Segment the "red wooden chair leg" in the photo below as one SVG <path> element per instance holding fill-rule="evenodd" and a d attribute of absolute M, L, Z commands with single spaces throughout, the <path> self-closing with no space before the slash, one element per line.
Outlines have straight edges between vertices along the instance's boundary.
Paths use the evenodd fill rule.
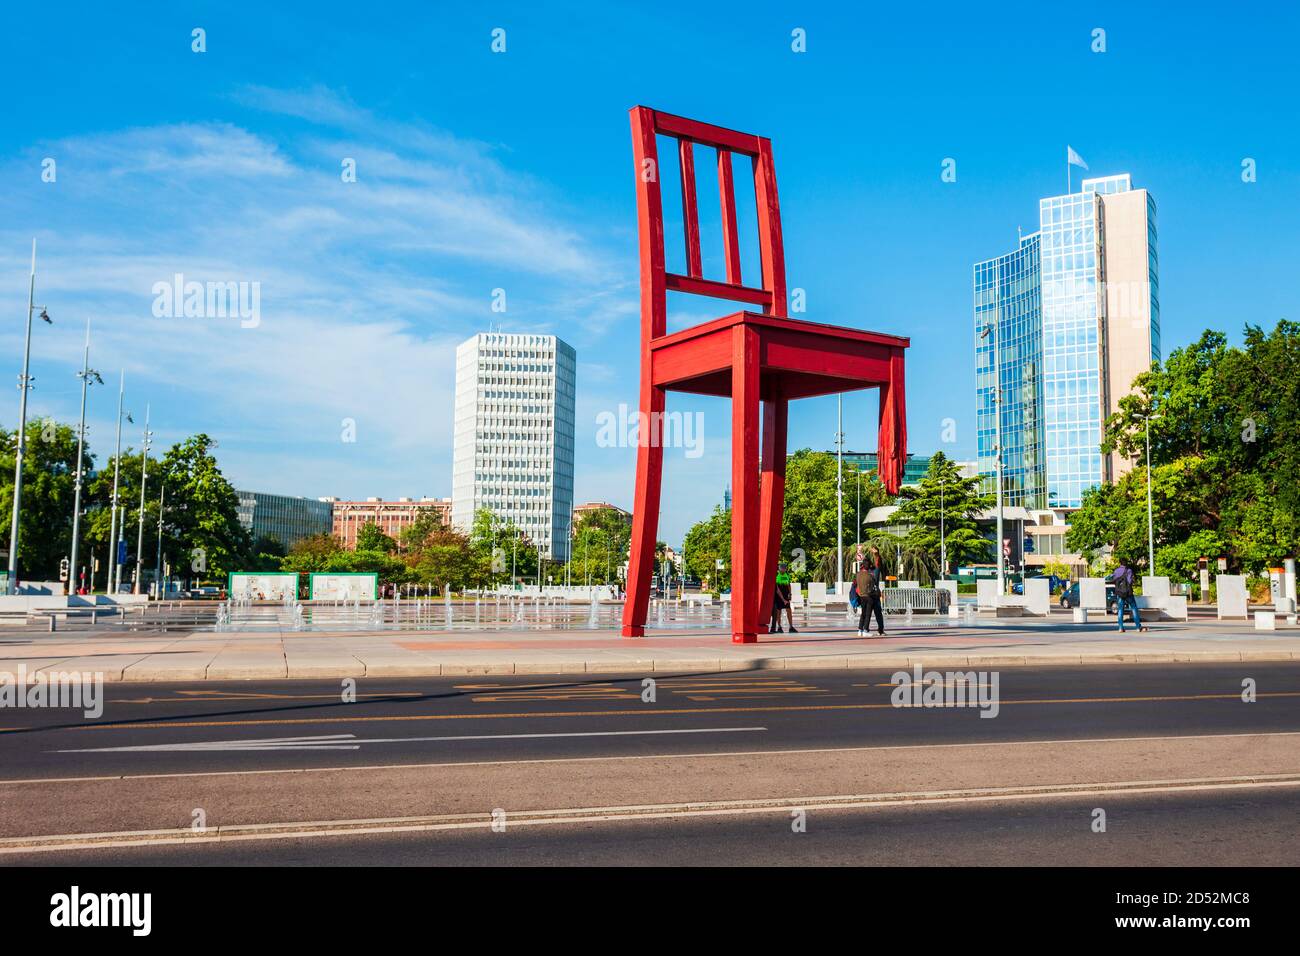
<path fill-rule="evenodd" d="M 733 496 L 732 517 L 732 643 L 751 643 L 757 641 L 759 573 L 759 433 L 760 429 L 759 370 L 759 335 L 752 329 L 737 325 L 732 338 L 732 471 Z"/>
<path fill-rule="evenodd" d="M 760 521 L 759 544 L 760 567 L 757 620 L 760 630 L 771 620 L 775 588 L 776 566 L 780 556 L 783 514 L 786 456 L 786 442 L 788 415 L 788 400 L 781 398 L 763 402 L 762 447 L 762 487 L 760 499 Z"/>
<path fill-rule="evenodd" d="M 890 494 L 898 494 L 905 464 L 907 443 L 904 354 L 902 349 L 895 349 L 890 357 L 889 382 L 881 387 L 879 425 L 878 462 L 878 474 L 883 485 Z"/>
<path fill-rule="evenodd" d="M 644 637 L 660 506 L 663 454 L 661 429 L 665 402 L 664 389 L 643 385 L 642 417 L 638 431 L 638 445 L 636 479 L 627 581 L 627 590 L 623 614 L 622 637 Z"/>

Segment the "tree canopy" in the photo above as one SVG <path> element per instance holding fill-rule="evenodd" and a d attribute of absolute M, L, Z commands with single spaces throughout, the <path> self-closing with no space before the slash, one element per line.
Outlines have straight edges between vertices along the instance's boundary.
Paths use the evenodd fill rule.
<path fill-rule="evenodd" d="M 957 464 L 938 451 L 931 459 L 927 473 L 916 486 L 902 488 L 900 495 L 903 502 L 893 521 L 911 526 L 905 538 L 908 548 L 930 558 L 934 569 L 939 569 L 941 555 L 946 553 L 949 569 L 954 565 L 992 559 L 992 542 L 980 533 L 976 520 L 978 515 L 995 505 L 995 495 L 981 493 L 979 477 L 963 477 Z M 917 575 L 927 581 L 931 574 Z"/>
<path fill-rule="evenodd" d="M 1066 545 L 1091 557 L 1106 548 L 1144 561 L 1147 551 L 1147 478 L 1145 464 L 1147 415 L 1150 419 L 1152 513 L 1156 545 L 1156 572 L 1191 581 L 1198 557 L 1226 558 L 1231 571 L 1259 572 L 1300 550 L 1300 378 L 1300 323 L 1283 320 L 1269 333 L 1256 326 L 1245 327 L 1242 348 L 1230 347 L 1223 333 L 1207 330 L 1197 342 L 1177 350 L 1134 380 L 1132 393 L 1120 400 L 1118 411 L 1106 420 L 1102 450 L 1136 460 L 1135 468 L 1116 482 L 1085 492 L 1081 508 L 1073 517 Z"/>
<path fill-rule="evenodd" d="M 838 519 L 836 505 L 838 461 L 835 455 L 805 448 L 792 453 L 787 460 L 781 549 L 781 559 L 790 564 L 792 576 L 799 581 L 833 579 L 836 568 Z M 687 572 L 723 589 L 730 585 L 730 550 L 731 512 L 718 507 L 708 518 L 692 527 L 683 542 Z M 846 466 L 843 475 L 843 539 L 846 561 L 850 561 L 855 543 L 862 540 L 861 521 L 872 507 L 893 502 L 874 470 L 856 471 Z M 715 561 L 723 559 L 724 568 L 719 572 Z"/>

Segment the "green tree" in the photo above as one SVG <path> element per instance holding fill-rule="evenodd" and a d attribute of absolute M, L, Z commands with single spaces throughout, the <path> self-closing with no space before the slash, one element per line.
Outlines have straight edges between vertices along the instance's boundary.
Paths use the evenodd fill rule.
<path fill-rule="evenodd" d="M 963 477 L 958 466 L 941 452 L 936 452 L 925 475 L 917 485 L 901 489 L 902 504 L 893 517 L 896 522 L 911 526 L 905 538 L 908 550 L 916 553 L 912 559 L 914 570 L 924 573 L 905 575 L 928 583 L 934 571 L 944 572 L 939 566 L 941 553 L 946 552 L 950 572 L 954 565 L 991 559 L 993 543 L 981 535 L 976 519 L 981 513 L 994 506 L 994 495 L 979 492 L 980 479 Z"/>
<path fill-rule="evenodd" d="M 75 428 L 47 420 L 28 421 L 18 548 L 18 576 L 20 581 L 57 580 L 60 560 L 70 554 L 74 492 L 74 475 L 77 465 L 77 440 Z M 9 431 L 0 428 L 0 512 L 4 518 L 3 549 L 8 550 L 9 519 L 12 513 L 17 442 L 17 429 Z M 93 466 L 93 457 L 86 444 L 81 465 L 88 473 Z M 87 499 L 83 489 L 83 506 Z"/>
<path fill-rule="evenodd" d="M 301 574 L 319 573 L 326 571 L 334 557 L 344 551 L 336 537 L 323 533 L 304 537 L 295 543 L 280 563 L 280 569 L 286 572 L 295 572 Z"/>
<path fill-rule="evenodd" d="M 440 590 L 449 583 L 454 591 L 491 583 L 490 564 L 474 551 L 469 538 L 444 526 L 438 514 L 430 510 L 423 513 L 401 533 L 402 558 L 407 567 L 408 579 L 414 583 L 436 585 Z"/>
<path fill-rule="evenodd" d="M 238 494 L 222 473 L 211 450 L 216 444 L 209 436 L 201 433 L 175 445 L 167 451 L 158 467 L 164 492 L 163 513 L 164 556 L 174 574 L 224 577 L 227 572 L 239 570 L 253 557 L 252 539 L 238 519 Z"/>
<path fill-rule="evenodd" d="M 627 558 L 631 531 L 626 516 L 613 508 L 600 508 L 586 513 L 575 525 L 571 559 L 571 579 L 576 584 L 598 583 L 607 584 L 617 580 L 621 566 Z"/>
<path fill-rule="evenodd" d="M 341 550 L 330 556 L 325 563 L 324 571 L 346 573 L 376 573 L 381 583 L 402 583 L 410 580 L 408 568 L 404 562 L 389 552 L 374 550 L 358 550 L 353 551 Z"/>
<path fill-rule="evenodd" d="M 434 509 L 421 509 L 413 522 L 399 532 L 398 539 L 399 549 L 404 551 L 415 550 L 419 548 L 435 534 L 446 529 L 439 512 Z"/>
<path fill-rule="evenodd" d="M 731 510 L 716 506 L 709 518 L 694 525 L 685 535 L 683 549 L 687 574 L 704 582 L 712 590 L 723 591 L 731 585 Z M 718 560 L 722 560 L 722 569 L 717 568 Z"/>
<path fill-rule="evenodd" d="M 832 581 L 838 569 L 838 542 L 844 546 L 846 562 L 851 560 L 855 546 L 863 540 L 862 522 L 871 508 L 891 503 L 894 499 L 884 488 L 874 470 L 855 471 L 846 467 L 843 474 L 843 540 L 838 539 L 837 494 L 839 463 L 835 455 L 804 448 L 796 452 L 787 459 L 781 551 L 782 559 L 791 562 L 794 577 L 802 581 L 816 576 L 819 580 Z"/>
<path fill-rule="evenodd" d="M 388 554 L 397 550 L 397 542 L 380 528 L 374 521 L 363 524 L 357 531 L 355 547 L 355 551 L 379 552 Z"/>
<path fill-rule="evenodd" d="M 844 544 L 846 562 L 851 560 L 855 544 L 863 540 L 862 521 L 871 508 L 893 502 L 874 470 L 855 471 L 846 467 L 843 476 L 843 540 L 838 539 L 837 491 L 839 463 L 835 455 L 805 448 L 795 452 L 787 458 L 780 557 L 791 565 L 792 577 L 800 581 L 814 579 L 832 581 L 837 571 L 837 542 Z M 707 519 L 696 524 L 687 534 L 684 544 L 688 574 L 715 580 L 718 576 L 713 563 L 720 557 L 725 561 L 724 575 L 729 585 L 730 568 L 730 512 L 718 509 Z"/>
<path fill-rule="evenodd" d="M 1066 545 L 1092 556 L 1108 548 L 1138 558 L 1146 555 L 1146 425 L 1150 415 L 1151 483 L 1158 572 L 1190 580 L 1197 557 L 1226 557 L 1231 570 L 1257 572 L 1300 549 L 1300 423 L 1293 410 L 1300 406 L 1300 323 L 1281 320 L 1271 332 L 1247 325 L 1241 348 L 1229 347 L 1223 333 L 1209 331 L 1135 379 L 1132 393 L 1119 400 L 1119 410 L 1107 419 L 1102 449 L 1135 460 L 1135 468 L 1117 482 L 1088 492 L 1072 521 Z"/>
<path fill-rule="evenodd" d="M 525 533 L 512 523 L 499 518 L 488 509 L 479 509 L 474 516 L 469 537 L 469 546 L 476 557 L 482 564 L 490 583 L 517 582 L 537 582 L 538 550 Z"/>
<path fill-rule="evenodd" d="M 244 562 L 244 569 L 252 571 L 277 571 L 282 569 L 282 563 L 287 554 L 287 550 L 276 535 L 264 535 L 259 537 L 253 542 L 250 558 Z"/>

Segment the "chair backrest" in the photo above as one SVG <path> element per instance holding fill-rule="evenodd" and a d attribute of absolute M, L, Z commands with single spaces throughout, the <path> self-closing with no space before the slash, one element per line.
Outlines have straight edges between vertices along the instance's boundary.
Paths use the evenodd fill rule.
<path fill-rule="evenodd" d="M 770 140 L 638 106 L 630 111 L 636 169 L 639 230 L 643 341 L 666 333 L 666 293 L 670 290 L 730 300 L 758 307 L 766 314 L 787 318 L 787 295 L 779 203 Z M 707 280 L 702 275 L 694 146 L 712 147 L 716 152 L 726 273 L 726 281 Z M 666 272 L 660 169 L 656 134 L 676 138 L 681 176 L 687 275 Z M 737 230 L 732 160 L 733 153 L 751 157 L 756 203 L 762 275 L 758 286 L 745 285 L 742 279 L 739 238 Z"/>

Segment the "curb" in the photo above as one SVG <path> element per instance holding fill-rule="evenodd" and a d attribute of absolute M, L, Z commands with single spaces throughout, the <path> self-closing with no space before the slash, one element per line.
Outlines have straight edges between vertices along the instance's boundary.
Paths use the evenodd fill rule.
<path fill-rule="evenodd" d="M 384 661 L 368 665 L 358 658 L 346 663 L 236 662 L 213 663 L 206 667 L 184 664 L 171 668 L 160 666 L 117 666 L 105 674 L 105 682 L 166 682 L 204 680 L 243 680 L 501 676 L 654 673 L 712 673 L 757 670 L 861 670 L 910 669 L 918 665 L 931 668 L 974 668 L 1088 666 L 1142 663 L 1152 664 L 1207 663 L 1289 663 L 1300 659 L 1300 652 L 1281 648 L 1274 650 L 1157 651 L 1120 653 L 1029 655 L 954 654 L 950 651 L 908 654 L 802 656 L 779 658 L 650 658 L 626 660 L 514 661 Z"/>

